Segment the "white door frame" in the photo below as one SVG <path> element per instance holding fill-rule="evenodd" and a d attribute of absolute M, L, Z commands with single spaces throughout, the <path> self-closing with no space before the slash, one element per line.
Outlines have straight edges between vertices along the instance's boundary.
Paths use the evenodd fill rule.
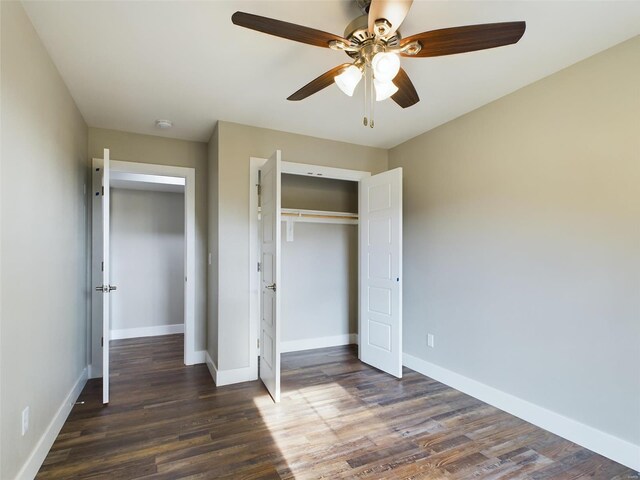
<path fill-rule="evenodd" d="M 185 230 L 184 275 L 185 279 L 184 302 L 184 365 L 192 365 L 199 362 L 196 357 L 195 342 L 195 303 L 196 281 L 195 248 L 196 221 L 195 216 L 195 177 L 196 173 L 194 168 L 163 165 L 124 161 L 110 160 L 111 172 L 150 175 L 157 176 L 156 183 L 173 183 L 170 178 L 162 179 L 161 177 L 175 177 L 184 179 L 185 187 Z M 92 377 L 101 375 L 92 368 Z M 92 352 L 92 360 L 96 360 L 96 352 Z M 94 318 L 91 325 L 95 325 Z M 93 345 L 97 345 L 94 338 Z M 93 159 L 98 162 L 102 159 Z"/>
<path fill-rule="evenodd" d="M 249 280 L 250 302 L 250 345 L 257 349 L 250 357 L 250 369 L 258 377 L 258 359 L 260 352 L 257 342 L 260 326 L 260 275 L 257 268 L 260 252 L 258 195 L 259 171 L 268 159 L 256 157 L 250 157 L 249 188 L 250 195 L 249 202 Z M 353 181 L 358 182 L 364 178 L 370 177 L 372 173 L 365 171 L 344 169 L 317 165 L 281 161 L 282 173 L 322 178 Z"/>

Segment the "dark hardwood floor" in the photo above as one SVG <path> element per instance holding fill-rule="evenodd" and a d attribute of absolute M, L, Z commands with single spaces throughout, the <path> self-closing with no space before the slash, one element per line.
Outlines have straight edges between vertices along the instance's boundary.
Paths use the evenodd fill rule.
<path fill-rule="evenodd" d="M 283 401 L 275 406 L 259 381 L 216 388 L 205 365 L 186 367 L 182 364 L 182 335 L 160 337 L 114 341 L 112 347 L 111 403 L 106 408 L 101 405 L 101 381 L 89 381 L 79 400 L 86 403 L 75 406 L 38 475 L 38 479 L 202 479 L 315 478 L 426 479 L 639 479 L 639 474 L 407 368 L 401 381 L 360 363 L 353 347 L 339 347 L 283 355 Z"/>

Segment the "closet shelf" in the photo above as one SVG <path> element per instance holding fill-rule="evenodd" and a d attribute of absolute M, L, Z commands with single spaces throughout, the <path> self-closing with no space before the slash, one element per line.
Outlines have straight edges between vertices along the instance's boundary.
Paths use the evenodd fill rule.
<path fill-rule="evenodd" d="M 328 211 L 281 208 L 281 215 L 282 221 L 291 222 L 321 223 L 342 224 L 347 224 L 358 225 L 358 213 L 351 213 Z"/>

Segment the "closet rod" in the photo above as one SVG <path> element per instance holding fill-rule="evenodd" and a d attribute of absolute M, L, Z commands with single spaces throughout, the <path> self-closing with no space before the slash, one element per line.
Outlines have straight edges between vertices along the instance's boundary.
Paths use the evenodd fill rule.
<path fill-rule="evenodd" d="M 344 216 L 330 215 L 308 214 L 300 214 L 286 213 L 282 213 L 283 216 L 297 218 L 322 218 L 329 219 L 352 220 L 358 220 L 358 215 L 352 216 Z"/>

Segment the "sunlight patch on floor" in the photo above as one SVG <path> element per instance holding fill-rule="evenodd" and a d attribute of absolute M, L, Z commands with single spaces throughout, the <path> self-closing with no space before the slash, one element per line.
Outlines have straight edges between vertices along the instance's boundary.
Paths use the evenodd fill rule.
<path fill-rule="evenodd" d="M 337 383 L 333 382 L 284 392 L 280 403 L 276 405 L 268 395 L 256 397 L 254 402 L 289 468 L 295 479 L 340 476 L 341 472 L 353 471 L 351 467 L 344 459 L 345 452 L 353 451 L 353 458 L 377 448 L 376 439 L 384 439 L 387 443 L 390 435 L 399 435 L 388 427 L 375 413 L 376 408 L 366 404 Z M 348 417 L 340 413 L 346 409 L 352 412 Z"/>

